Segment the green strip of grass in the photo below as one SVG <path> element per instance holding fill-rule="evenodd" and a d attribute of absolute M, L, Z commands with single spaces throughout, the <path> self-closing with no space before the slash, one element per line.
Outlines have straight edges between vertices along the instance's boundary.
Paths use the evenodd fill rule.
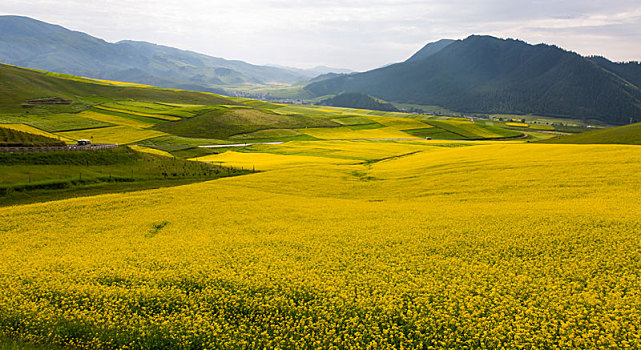
<path fill-rule="evenodd" d="M 0 154 L 0 173 L 4 174 L 0 180 L 0 206 L 29 203 L 105 193 L 141 190 L 145 189 L 172 186 L 244 174 L 249 172 L 215 165 L 136 152 L 125 147 L 113 150 L 66 152 L 44 152 L 5 154 Z"/>

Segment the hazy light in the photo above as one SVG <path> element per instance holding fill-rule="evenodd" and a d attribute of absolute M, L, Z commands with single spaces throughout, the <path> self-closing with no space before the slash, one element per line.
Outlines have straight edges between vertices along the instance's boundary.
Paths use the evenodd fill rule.
<path fill-rule="evenodd" d="M 476 1 L 466 0 L 432 1 L 400 0 L 339 1 L 329 0 L 304 1 L 300 0 L 244 0 L 226 1 L 194 0 L 176 1 L 172 0 L 136 1 L 112 0 L 97 1 L 77 0 L 58 1 L 44 0 L 2 0 L 0 14 L 24 15 L 90 34 L 112 42 L 127 39 L 148 41 L 230 59 L 238 59 L 258 64 L 274 63 L 302 67 L 324 65 L 364 70 L 406 59 L 426 43 L 443 38 L 461 39 L 471 34 L 488 34 L 500 37 L 518 38 L 531 43 L 550 43 L 586 55 L 599 54 L 618 61 L 641 60 L 641 4 L 638 0 L 630 1 L 571 0 L 567 1 L 538 0 L 522 2 L 505 0 Z"/>

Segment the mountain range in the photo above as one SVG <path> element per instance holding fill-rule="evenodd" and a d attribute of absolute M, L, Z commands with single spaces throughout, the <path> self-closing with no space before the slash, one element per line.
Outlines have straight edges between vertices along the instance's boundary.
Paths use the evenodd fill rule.
<path fill-rule="evenodd" d="M 20 16 L 0 16 L 0 62 L 25 67 L 102 79 L 139 83 L 164 87 L 216 92 L 221 92 L 221 89 L 245 85 L 278 83 L 289 84 L 306 81 L 318 75 L 330 72 L 343 72 L 346 70 L 323 67 L 312 68 L 308 70 L 296 68 L 254 65 L 238 60 L 229 60 L 146 42 L 125 40 L 115 43 L 110 43 L 81 32 L 69 30 L 63 27 Z"/>
<path fill-rule="evenodd" d="M 641 120 L 641 65 L 635 62 L 625 63 L 614 63 L 602 57 L 584 57 L 557 47 L 543 44 L 533 45 L 517 40 L 474 35 L 462 40 L 444 40 L 427 45 L 406 61 L 366 72 L 339 76 L 311 83 L 304 89 L 313 96 L 334 95 L 347 92 L 364 93 L 390 102 L 425 105 L 436 105 L 461 112 L 480 113 L 491 113 L 538 114 L 563 117 L 575 117 L 600 120 L 611 123 L 620 124 Z"/>
<path fill-rule="evenodd" d="M 462 40 L 444 39 L 428 44 L 405 61 L 361 73 L 325 67 L 301 69 L 273 65 L 259 66 L 236 60 L 230 60 L 140 41 L 123 41 L 112 43 L 81 33 L 26 17 L 14 16 L 0 16 L 0 62 L 25 67 L 102 79 L 130 82 L 173 88 L 221 93 L 250 87 L 276 85 L 297 85 L 305 87 L 286 91 L 299 97 L 311 98 L 348 93 L 358 93 L 394 103 L 438 106 L 464 113 L 536 114 L 560 117 L 595 119 L 614 124 L 623 124 L 641 120 L 641 66 L 638 62 L 616 63 L 602 57 L 585 57 L 558 47 L 544 44 L 532 45 L 519 40 L 474 35 Z"/>

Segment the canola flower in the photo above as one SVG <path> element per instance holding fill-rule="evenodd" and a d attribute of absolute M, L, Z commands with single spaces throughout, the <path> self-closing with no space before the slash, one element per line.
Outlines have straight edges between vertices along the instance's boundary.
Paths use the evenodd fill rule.
<path fill-rule="evenodd" d="M 521 127 L 525 127 L 525 128 L 529 127 L 529 124 L 525 123 L 515 122 L 507 122 L 504 124 L 508 126 Z"/>
<path fill-rule="evenodd" d="M 76 140 L 81 139 L 86 139 L 92 137 L 95 143 L 111 143 L 126 144 L 133 143 L 147 139 L 167 135 L 166 133 L 159 131 L 148 129 L 143 129 L 125 125 L 118 125 L 118 126 L 90 129 L 59 132 L 55 134 L 67 138 Z"/>
<path fill-rule="evenodd" d="M 152 123 L 146 122 L 134 119 L 108 114 L 95 112 L 96 111 L 84 111 L 78 114 L 78 116 L 112 124 L 116 125 L 132 127 L 132 128 L 145 129 L 151 128 L 155 125 Z"/>
<path fill-rule="evenodd" d="M 419 139 L 418 137 L 405 133 L 394 127 L 385 127 L 373 129 L 357 129 L 355 130 L 348 127 L 337 127 L 335 128 L 319 128 L 297 129 L 298 132 L 320 139 L 370 139 Z"/>
<path fill-rule="evenodd" d="M 165 120 L 172 121 L 176 121 L 182 119 L 174 116 L 165 115 L 161 114 L 155 114 L 139 112 L 128 109 L 117 108 L 100 105 L 93 107 L 95 108 L 106 111 L 118 112 L 127 114 L 147 117 Z"/>
<path fill-rule="evenodd" d="M 640 281 L 641 233 L 641 148 L 633 146 L 589 146 L 486 143 L 468 147 L 427 147 L 418 153 L 410 141 L 407 150 L 400 149 L 397 157 L 371 162 L 320 162 L 317 157 L 299 158 L 300 166 L 275 167 L 265 172 L 178 187 L 0 208 L 0 332 L 9 336 L 91 348 L 145 349 L 288 348 L 368 349 L 435 348 L 641 348 L 641 285 Z M 363 144 L 343 142 L 343 155 L 363 155 Z M 243 153 L 231 153 L 226 157 L 243 159 Z"/>
<path fill-rule="evenodd" d="M 50 133 L 32 126 L 24 124 L 13 124 L 5 123 L 7 124 L 0 123 L 0 127 L 5 128 L 11 129 L 19 131 L 47 137 L 56 139 L 60 139 L 62 141 L 71 141 L 70 139 L 63 137 L 58 136 L 60 135 Z"/>
<path fill-rule="evenodd" d="M 149 147 L 140 146 L 136 145 L 132 145 L 128 147 L 138 152 L 141 152 L 151 154 L 158 155 L 166 157 L 173 158 L 174 156 L 168 152 L 161 150 Z"/>

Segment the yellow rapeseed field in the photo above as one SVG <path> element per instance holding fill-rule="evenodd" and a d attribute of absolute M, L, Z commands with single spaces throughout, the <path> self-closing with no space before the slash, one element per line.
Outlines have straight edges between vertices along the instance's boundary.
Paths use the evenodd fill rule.
<path fill-rule="evenodd" d="M 56 133 L 56 135 L 75 140 L 82 139 L 92 139 L 94 143 L 110 143 L 127 144 L 151 138 L 167 135 L 166 133 L 159 131 L 148 129 L 142 129 L 120 124 L 119 126 L 69 131 Z"/>
<path fill-rule="evenodd" d="M 525 127 L 525 128 L 529 127 L 529 124 L 525 123 L 515 122 L 507 122 L 504 124 L 508 126 L 521 127 Z"/>
<path fill-rule="evenodd" d="M 0 124 L 0 127 L 11 129 L 24 132 L 47 137 L 55 139 L 58 139 L 62 141 L 71 141 L 69 138 L 63 137 L 59 135 L 50 133 L 45 131 L 28 125 L 22 124 Z"/>
<path fill-rule="evenodd" d="M 308 143 L 272 145 L 268 153 L 227 152 L 212 158 L 231 162 L 264 157 L 267 171 L 184 186 L 0 208 L 0 335 L 92 348 L 145 349 L 290 348 L 369 349 L 450 348 L 468 349 L 641 348 L 641 147 L 604 145 L 546 145 L 519 143 L 389 143 L 393 151 L 383 151 L 382 143 L 344 142 Z M 342 150 L 323 158 L 320 151 L 333 148 Z M 304 155 L 305 145 L 316 155 Z M 281 167 L 286 157 L 296 157 Z"/>
<path fill-rule="evenodd" d="M 194 158 L 194 160 L 238 168 L 258 170 L 267 170 L 280 169 L 294 167 L 308 167 L 314 164 L 345 164 L 354 163 L 354 161 L 343 159 L 335 159 L 323 157 L 308 156 L 275 154 L 271 153 L 255 152 L 248 153 L 243 152 L 228 151 L 219 155 L 211 155 Z"/>
<path fill-rule="evenodd" d="M 428 128 L 432 127 L 431 125 L 424 123 L 419 120 L 408 118 L 391 117 L 371 116 L 367 116 L 367 118 L 386 126 L 395 127 L 404 130 L 411 129 L 415 129 Z"/>
<path fill-rule="evenodd" d="M 123 113 L 133 115 L 148 117 L 153 118 L 170 121 L 176 121 L 182 119 L 174 116 L 165 115 L 161 114 L 155 114 L 138 112 L 126 109 L 109 107 L 100 105 L 99 106 L 95 106 L 95 108 L 102 110 Z"/>
<path fill-rule="evenodd" d="M 403 132 L 395 127 L 386 127 L 371 129 L 359 129 L 355 130 L 348 127 L 337 127 L 335 128 L 318 128 L 298 129 L 297 131 L 304 134 L 321 139 L 336 140 L 365 139 L 418 139 L 417 137 Z"/>
<path fill-rule="evenodd" d="M 172 158 L 174 157 L 171 153 L 161 150 L 149 147 L 140 146 L 136 145 L 131 145 L 128 147 L 136 151 L 145 153 L 158 155 Z"/>
<path fill-rule="evenodd" d="M 134 128 L 145 129 L 150 128 L 154 126 L 154 124 L 134 119 L 118 116 L 107 114 L 100 113 L 92 111 L 84 111 L 77 114 L 79 116 L 100 121 L 117 125 L 129 126 Z"/>

